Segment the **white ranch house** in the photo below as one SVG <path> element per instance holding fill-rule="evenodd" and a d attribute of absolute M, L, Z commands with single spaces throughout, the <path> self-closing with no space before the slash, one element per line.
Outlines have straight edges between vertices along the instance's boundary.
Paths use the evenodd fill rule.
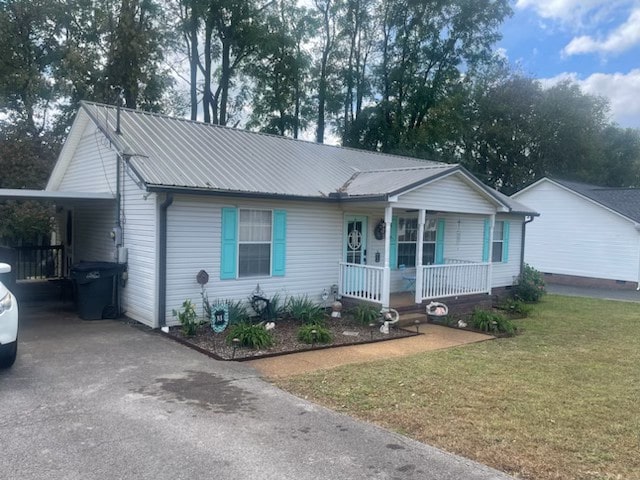
<path fill-rule="evenodd" d="M 195 276 L 202 268 L 211 276 L 207 288 L 209 298 L 246 300 L 258 283 L 266 295 L 294 296 L 305 295 L 321 303 L 323 294 L 337 287 L 339 296 L 374 302 L 385 308 L 394 306 L 394 298 L 403 292 L 417 304 L 431 299 L 489 293 L 512 285 L 521 272 L 524 221 L 536 212 L 485 186 L 460 166 L 311 143 L 130 110 L 83 102 L 46 188 L 48 196 L 72 196 L 76 201 L 58 209 L 58 220 L 70 257 L 69 265 L 84 260 L 127 261 L 127 280 L 121 288 L 121 302 L 127 316 L 153 327 L 177 323 L 170 312 L 188 298 L 198 304 L 201 291 Z"/>

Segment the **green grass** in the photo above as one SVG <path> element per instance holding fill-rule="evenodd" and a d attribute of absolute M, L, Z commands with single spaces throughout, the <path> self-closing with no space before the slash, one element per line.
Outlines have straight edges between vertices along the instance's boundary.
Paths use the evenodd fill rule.
<path fill-rule="evenodd" d="M 281 387 L 333 408 L 379 424 L 420 440 L 527 479 L 576 479 L 587 480 L 640 479 L 640 304 L 554 296 L 547 296 L 534 309 L 530 318 L 514 321 L 523 333 L 515 337 L 381 362 L 355 365 L 277 381 Z"/>

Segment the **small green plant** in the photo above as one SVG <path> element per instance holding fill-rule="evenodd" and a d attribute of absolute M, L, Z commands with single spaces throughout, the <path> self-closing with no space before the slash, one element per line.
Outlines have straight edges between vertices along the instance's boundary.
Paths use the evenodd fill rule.
<path fill-rule="evenodd" d="M 234 325 L 230 328 L 226 338 L 227 345 L 233 345 L 233 339 L 238 338 L 240 346 L 243 346 L 254 349 L 258 349 L 267 348 L 273 345 L 274 341 L 271 332 L 266 330 L 262 324 L 252 324 L 247 322 L 243 322 Z"/>
<path fill-rule="evenodd" d="M 530 314 L 532 310 L 532 306 L 520 300 L 513 297 L 508 297 L 501 302 L 498 308 L 512 315 L 518 315 L 516 316 L 526 317 Z"/>
<path fill-rule="evenodd" d="M 201 322 L 197 315 L 195 306 L 190 299 L 186 299 L 182 305 L 182 310 L 172 310 L 173 316 L 177 317 L 182 327 L 182 331 L 185 336 L 194 336 Z"/>
<path fill-rule="evenodd" d="M 478 330 L 490 333 L 502 333 L 510 336 L 515 334 L 515 327 L 512 321 L 500 314 L 485 310 L 475 309 L 471 317 L 471 321 L 474 328 Z"/>
<path fill-rule="evenodd" d="M 357 304 L 351 311 L 352 314 L 356 322 L 363 325 L 368 325 L 372 323 L 375 323 L 380 316 L 380 309 L 379 307 L 367 304 Z"/>
<path fill-rule="evenodd" d="M 308 323 L 301 326 L 298 331 L 298 340 L 308 344 L 322 343 L 323 344 L 331 342 L 332 338 L 329 330 L 321 324 Z"/>
<path fill-rule="evenodd" d="M 289 316 L 304 323 L 320 323 L 324 322 L 325 313 L 321 306 L 318 305 L 312 301 L 306 296 L 291 297 L 287 303 L 287 312 Z"/>
<path fill-rule="evenodd" d="M 514 288 L 514 296 L 518 299 L 525 302 L 538 302 L 546 292 L 543 277 L 541 273 L 529 265 L 525 263 L 523 271 L 517 283 Z"/>

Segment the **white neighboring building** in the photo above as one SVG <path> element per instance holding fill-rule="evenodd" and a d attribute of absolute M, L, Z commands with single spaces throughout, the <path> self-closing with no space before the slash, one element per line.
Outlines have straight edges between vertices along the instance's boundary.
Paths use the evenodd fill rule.
<path fill-rule="evenodd" d="M 548 178 L 544 178 L 512 195 L 513 199 L 523 203 L 540 213 L 540 217 L 527 226 L 525 261 L 546 275 L 546 282 L 594 286 L 603 286 L 623 288 L 638 288 L 640 276 L 640 188 L 611 188 Z"/>

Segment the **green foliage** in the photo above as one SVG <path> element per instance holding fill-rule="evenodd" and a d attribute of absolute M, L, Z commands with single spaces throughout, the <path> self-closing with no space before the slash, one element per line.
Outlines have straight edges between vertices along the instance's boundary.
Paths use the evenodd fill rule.
<path fill-rule="evenodd" d="M 500 314 L 492 312 L 486 310 L 476 309 L 471 316 L 472 326 L 478 330 L 490 333 L 498 333 L 510 335 L 514 335 L 516 330 L 513 322 Z"/>
<path fill-rule="evenodd" d="M 356 322 L 364 325 L 368 325 L 377 321 L 380 316 L 380 308 L 372 305 L 366 304 L 357 304 L 351 311 L 352 314 Z"/>
<path fill-rule="evenodd" d="M 329 343 L 332 339 L 330 331 L 323 325 L 318 323 L 308 323 L 301 326 L 298 331 L 297 339 L 307 344 L 322 343 Z"/>
<path fill-rule="evenodd" d="M 271 332 L 266 330 L 262 324 L 253 324 L 245 322 L 241 322 L 233 325 L 229 330 L 226 339 L 227 345 L 233 345 L 233 339 L 236 338 L 240 340 L 240 346 L 256 349 L 268 348 L 273 345 L 274 341 Z"/>
<path fill-rule="evenodd" d="M 284 302 L 279 294 L 275 293 L 271 298 L 267 298 L 267 302 L 256 296 L 250 296 L 248 300 L 252 310 L 253 310 L 259 319 L 266 321 L 271 321 L 283 316 L 286 314 L 287 304 L 286 299 Z"/>
<path fill-rule="evenodd" d="M 325 316 L 323 308 L 312 301 L 306 296 L 291 297 L 287 303 L 287 312 L 291 317 L 304 323 L 319 323 L 323 321 Z"/>
<path fill-rule="evenodd" d="M 241 301 L 235 301 L 231 299 L 225 299 L 223 300 L 218 300 L 217 303 L 223 303 L 227 305 L 229 310 L 229 315 L 230 325 L 231 325 L 249 322 L 250 318 L 246 305 Z"/>
<path fill-rule="evenodd" d="M 175 310 L 174 308 L 172 312 L 174 317 L 178 317 L 179 322 L 182 326 L 182 331 L 185 336 L 194 336 L 198 327 L 201 323 L 199 319 L 194 305 L 189 298 L 182 303 L 182 310 Z"/>
<path fill-rule="evenodd" d="M 538 302 L 542 296 L 546 293 L 544 280 L 541 273 L 526 263 L 517 285 L 514 288 L 514 297 L 525 302 Z"/>
<path fill-rule="evenodd" d="M 532 310 L 532 306 L 518 299 L 512 297 L 508 297 L 497 307 L 504 311 L 508 312 L 513 315 L 518 315 L 524 317 L 528 316 Z"/>

